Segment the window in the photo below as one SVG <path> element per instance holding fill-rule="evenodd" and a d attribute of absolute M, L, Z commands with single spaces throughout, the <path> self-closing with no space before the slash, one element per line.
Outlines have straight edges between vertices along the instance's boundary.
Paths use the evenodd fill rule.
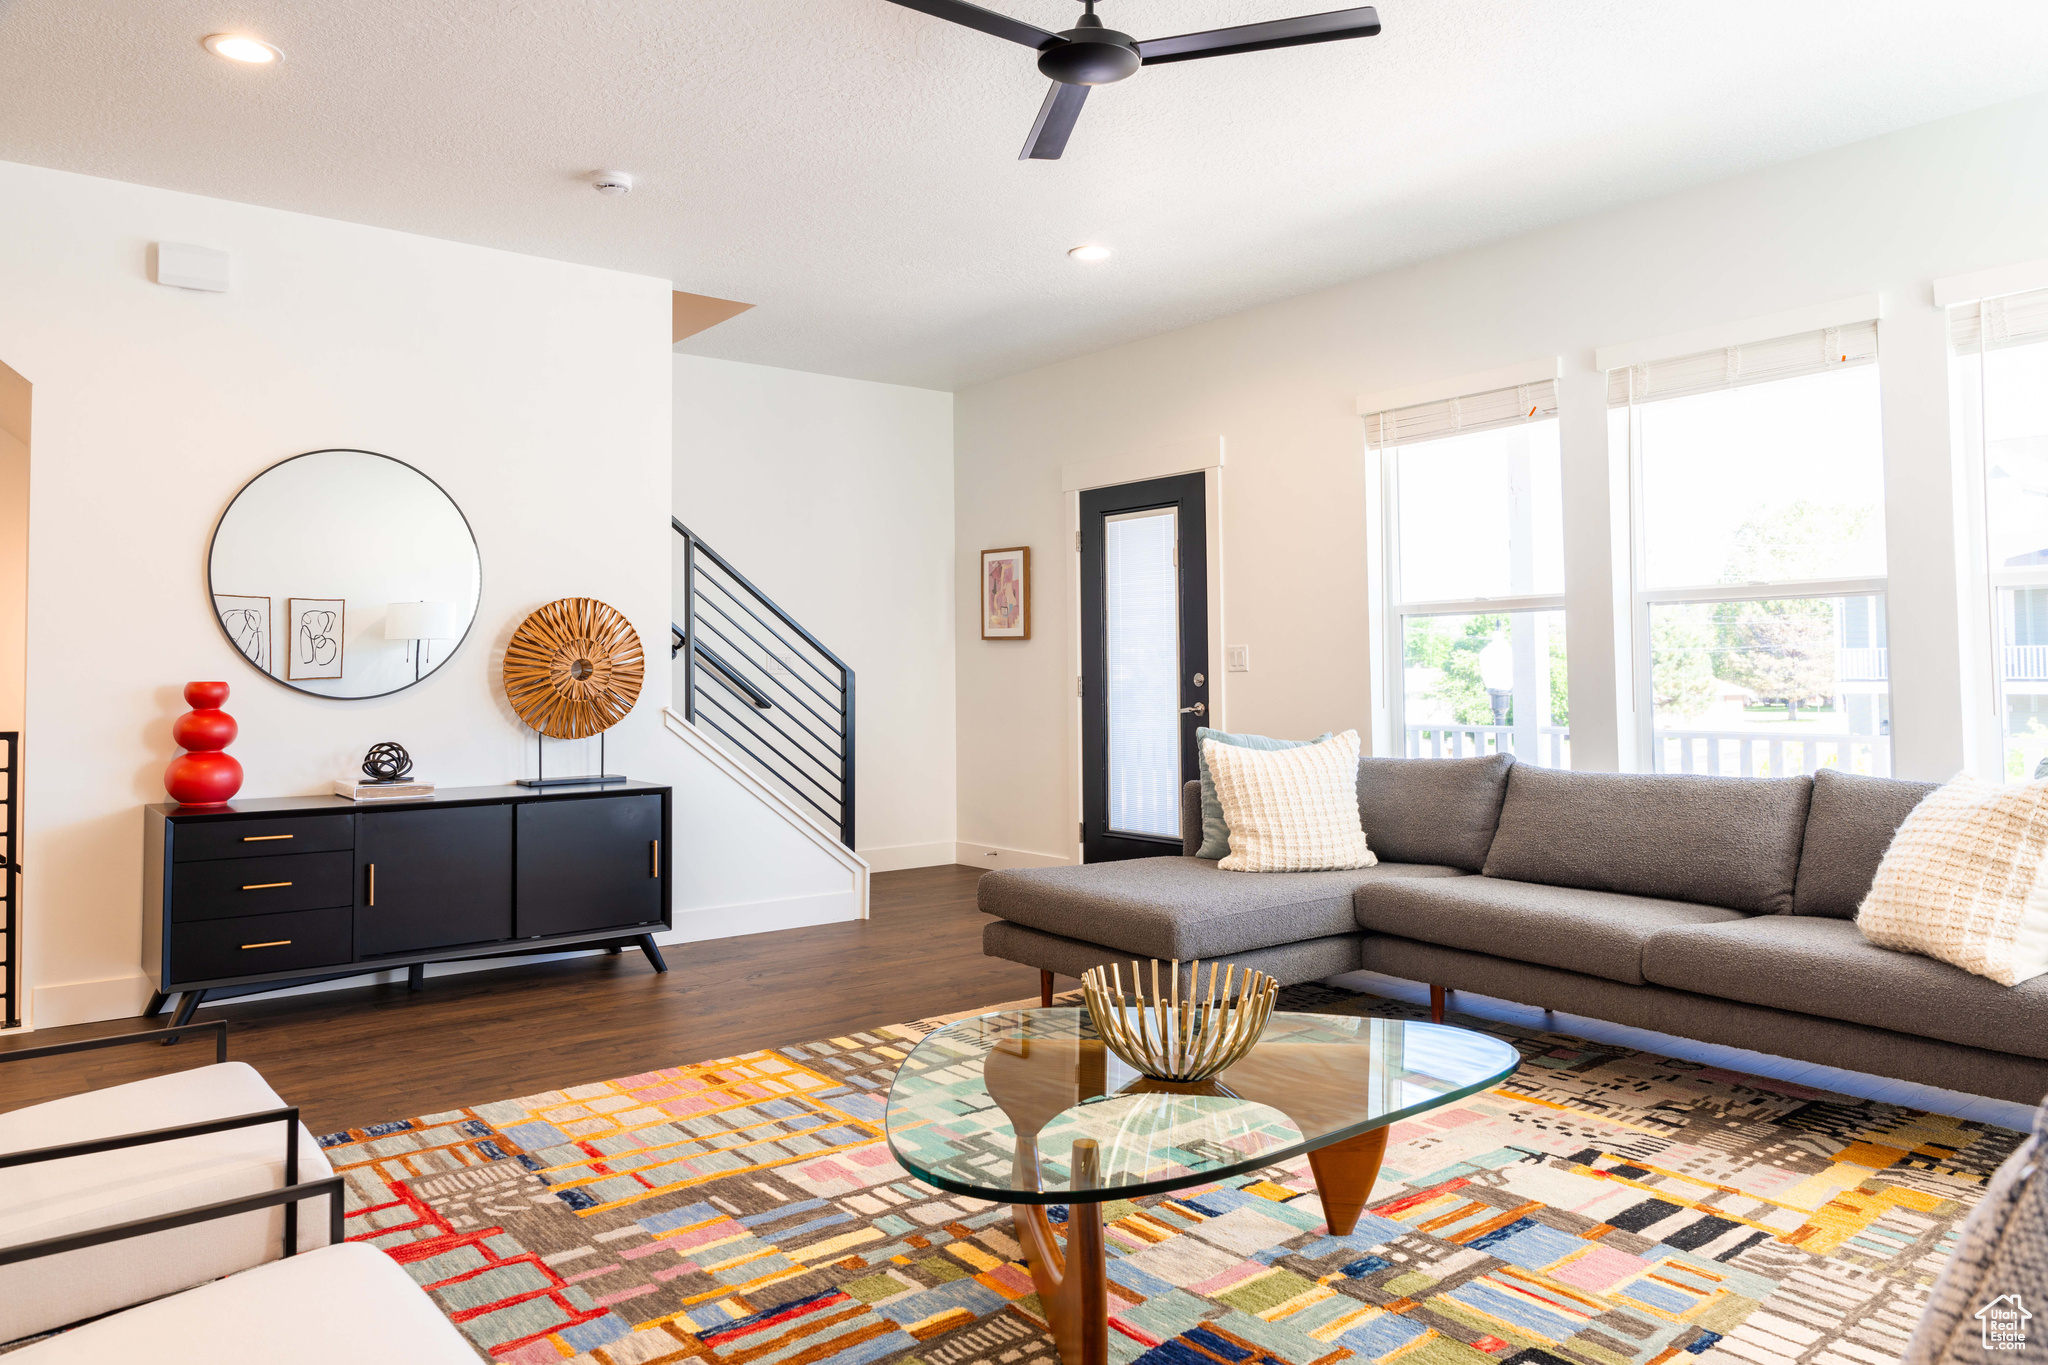
<path fill-rule="evenodd" d="M 1368 446 L 1382 452 L 1390 658 L 1401 659 L 1400 686 L 1389 689 L 1393 726 L 1409 757 L 1455 757 L 1500 752 L 1546 766 L 1569 767 L 1568 701 L 1566 688 L 1560 457 L 1555 380 L 1366 415 Z"/>
<path fill-rule="evenodd" d="M 1782 777 L 1826 767 L 1881 776 L 1890 770 L 1889 697 L 1884 608 L 1883 470 L 1875 321 L 1613 370 L 1610 374 L 1611 439 L 1630 450 L 1634 499 L 1635 685 L 1651 770 Z"/>
<path fill-rule="evenodd" d="M 1177 543 L 1177 508 L 1167 507 L 1106 516 L 1104 529 L 1105 663 L 1109 725 L 1109 828 L 1113 831 L 1179 836 L 1181 765 Z"/>
<path fill-rule="evenodd" d="M 2004 775 L 2010 781 L 2048 775 L 2048 602 L 2048 290 L 1982 300 L 1950 310 L 1955 386 L 1953 406 L 1965 448 L 1981 455 L 1983 537 L 1992 603 L 1993 656 L 1991 672 Z"/>

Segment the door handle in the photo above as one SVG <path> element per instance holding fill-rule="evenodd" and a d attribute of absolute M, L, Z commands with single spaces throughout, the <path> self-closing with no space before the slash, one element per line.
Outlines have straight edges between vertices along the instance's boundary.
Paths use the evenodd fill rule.
<path fill-rule="evenodd" d="M 375 903 L 375 863 L 366 864 L 367 882 L 366 904 L 373 908 Z"/>
<path fill-rule="evenodd" d="M 650 877 L 658 879 L 660 875 L 660 839 L 650 840 Z"/>
<path fill-rule="evenodd" d="M 1205 704 L 1198 702 L 1191 706 L 1179 708 L 1179 714 L 1188 714 L 1205 715 Z"/>

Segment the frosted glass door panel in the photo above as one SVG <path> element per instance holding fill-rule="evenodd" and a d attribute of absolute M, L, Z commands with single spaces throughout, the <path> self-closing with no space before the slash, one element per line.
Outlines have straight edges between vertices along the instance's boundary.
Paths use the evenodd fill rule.
<path fill-rule="evenodd" d="M 1181 753 L 1179 717 L 1179 626 L 1178 575 L 1175 560 L 1178 514 L 1170 508 L 1105 517 L 1105 638 L 1108 729 L 1109 827 L 1116 832 L 1178 836 Z"/>

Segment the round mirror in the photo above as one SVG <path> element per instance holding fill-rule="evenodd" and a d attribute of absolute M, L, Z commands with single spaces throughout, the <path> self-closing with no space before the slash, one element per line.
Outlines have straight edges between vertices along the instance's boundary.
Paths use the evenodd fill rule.
<path fill-rule="evenodd" d="M 436 482 L 403 461 L 363 450 L 320 450 L 283 460 L 250 480 L 228 505 L 215 530 L 208 559 L 209 590 L 215 615 L 232 645 L 260 671 L 297 690 L 330 697 L 366 699 L 402 690 L 429 675 L 451 658 L 475 619 L 482 575 L 475 538 L 462 512 Z"/>

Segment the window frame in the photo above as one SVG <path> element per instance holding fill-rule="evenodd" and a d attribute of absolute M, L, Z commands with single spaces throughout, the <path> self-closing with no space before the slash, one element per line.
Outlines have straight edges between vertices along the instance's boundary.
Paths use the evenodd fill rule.
<path fill-rule="evenodd" d="M 1981 683 L 1972 689 L 1978 695 L 1977 756 L 1972 767 L 1986 781 L 2002 786 L 2015 780 L 2007 774 L 2010 703 L 2015 696 L 2030 695 L 2008 691 L 2008 683 L 2037 681 L 2007 677 L 2007 617 L 2005 593 L 2048 588 L 2048 565 L 2010 566 L 1994 563 L 1990 509 L 1989 410 L 1989 356 L 1993 305 L 2003 310 L 2007 301 L 2042 295 L 2047 271 L 2021 267 L 2023 279 L 2005 278 L 1978 295 L 1958 294 L 1953 282 L 1936 281 L 1936 302 L 1942 308 L 1952 403 L 1967 398 L 1951 415 L 1951 441 L 1962 458 L 1968 489 L 1969 566 L 1980 617 L 1975 623 L 1977 666 L 1983 670 Z M 1977 326 L 1975 348 L 1963 350 L 1954 343 L 1958 314 L 1973 314 Z M 1974 385 L 1966 395 L 1959 391 L 1958 365 L 1967 360 L 1976 363 Z M 2020 345 L 2048 346 L 2047 335 Z M 2038 317 L 2028 331 L 2038 335 Z"/>
<path fill-rule="evenodd" d="M 1456 724 L 1439 727 L 1453 736 L 1451 753 L 1410 753 L 1420 742 L 1411 747 L 1406 711 L 1405 622 L 1410 616 L 1501 615 L 1522 611 L 1563 613 L 1566 608 L 1566 592 L 1409 601 L 1402 594 L 1399 477 L 1400 453 L 1424 448 L 1449 435 L 1404 445 L 1383 445 L 1372 451 L 1379 461 L 1383 600 L 1386 608 L 1383 641 L 1388 725 L 1399 757 L 1467 757 L 1514 750 L 1501 748 L 1500 739 L 1518 727 Z M 1538 725 L 1539 749 L 1548 733 L 1551 752 L 1568 757 L 1569 728 L 1549 725 L 1548 716 Z M 1540 420 L 1557 423 L 1562 436 L 1562 415 L 1554 413 Z M 1486 748 L 1485 734 L 1493 736 L 1493 749 Z M 1472 736 L 1473 748 L 1467 753 L 1466 736 Z"/>
<path fill-rule="evenodd" d="M 1647 560 L 1644 454 L 1640 428 L 1642 410 L 1657 399 L 1638 403 L 1632 395 L 1624 408 L 1609 407 L 1609 441 L 1613 439 L 1612 414 L 1624 412 L 1627 447 L 1630 575 L 1629 650 L 1639 772 L 1661 773 L 1662 745 L 1658 743 L 1654 701 L 1652 608 L 1665 605 L 1709 605 L 1734 601 L 1774 601 L 1875 595 L 1882 602 L 1886 641 L 1892 637 L 1888 575 L 1759 581 L 1752 583 L 1658 588 L 1645 588 Z M 1891 775 L 1895 720 L 1888 724 L 1882 749 L 1874 749 L 1873 772 L 1881 777 Z M 1882 386 L 1882 351 L 1873 363 Z M 1679 771 L 1690 771 L 1691 746 L 1686 745 L 1686 761 Z M 1879 474 L 1883 478 L 1883 452 L 1880 448 Z M 1889 699 L 1889 669 L 1887 665 L 1886 694 Z M 1887 542 L 1887 571 L 1892 550 Z"/>

